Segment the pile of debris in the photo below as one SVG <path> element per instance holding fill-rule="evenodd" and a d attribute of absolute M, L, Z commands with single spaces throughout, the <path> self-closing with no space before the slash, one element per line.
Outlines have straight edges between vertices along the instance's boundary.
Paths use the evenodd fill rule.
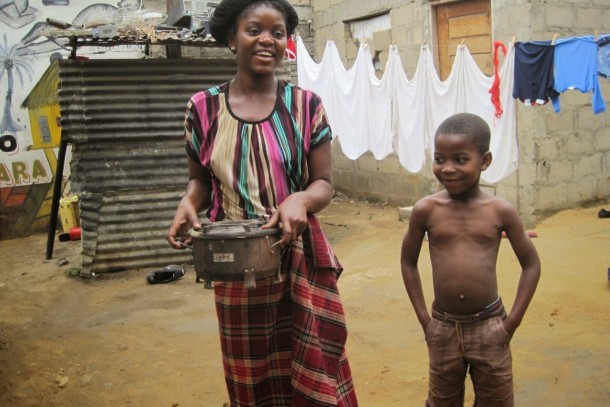
<path fill-rule="evenodd" d="M 214 42 L 209 32 L 209 21 L 219 3 L 205 0 L 189 0 L 190 7 L 185 6 L 185 0 L 167 0 L 168 7 L 166 13 L 157 10 L 143 9 L 121 13 L 121 21 L 115 23 L 101 22 L 93 22 L 87 26 L 80 26 L 70 23 L 50 18 L 46 20 L 47 27 L 41 30 L 39 34 L 52 38 L 85 38 L 89 40 L 146 41 L 153 44 L 166 40 L 202 40 Z"/>

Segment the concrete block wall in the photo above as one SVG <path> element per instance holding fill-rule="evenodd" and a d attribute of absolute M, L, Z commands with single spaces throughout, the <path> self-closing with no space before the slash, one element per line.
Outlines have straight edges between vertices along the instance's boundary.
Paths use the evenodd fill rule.
<path fill-rule="evenodd" d="M 370 202 L 386 204 L 394 206 L 412 206 L 418 198 L 427 195 L 430 191 L 439 189 L 436 179 L 423 178 L 420 174 L 409 173 L 403 170 L 397 158 L 393 155 L 383 160 L 376 160 L 371 153 L 366 153 L 357 160 L 348 159 L 342 152 L 339 140 L 335 139 L 333 143 L 332 151 L 333 155 L 333 173 L 335 189 L 351 197 Z M 425 171 L 431 173 L 429 163 Z"/>
<path fill-rule="evenodd" d="M 561 95 L 562 111 L 556 114 L 550 105 L 532 108 L 518 103 L 517 118 L 519 153 L 519 169 L 496 185 L 485 185 L 485 189 L 508 200 L 517 207 L 526 225 L 531 228 L 540 220 L 560 210 L 610 201 L 610 81 L 600 78 L 603 95 L 609 110 L 601 115 L 593 115 L 590 95 L 571 90 Z M 326 40 L 334 39 L 347 69 L 353 63 L 357 50 L 344 21 L 359 18 L 389 9 L 392 23 L 391 39 L 398 47 L 403 66 L 409 78 L 413 76 L 422 43 L 434 44 L 431 1 L 423 0 L 402 1 L 382 0 L 373 3 L 356 0 L 312 0 L 312 28 L 315 32 L 312 55 L 318 62 L 325 51 Z M 560 38 L 598 33 L 610 33 L 610 3 L 606 0 L 492 0 L 492 38 L 508 43 L 512 41 L 551 40 L 555 34 Z M 333 160 L 336 189 L 354 197 L 394 205 L 410 205 L 423 196 L 437 191 L 439 187 L 432 173 L 430 159 L 420 173 L 412 174 L 403 169 L 394 154 L 379 162 L 369 153 L 353 161 L 343 156 L 337 139 L 333 147 Z"/>
<path fill-rule="evenodd" d="M 518 204 L 527 223 L 533 224 L 555 212 L 568 208 L 608 201 L 610 197 L 610 139 L 610 115 L 608 111 L 599 115 L 592 113 L 591 94 L 584 94 L 578 91 L 568 91 L 560 96 L 562 108 L 561 113 L 555 113 L 550 105 L 534 108 L 519 106 L 517 119 L 520 157 Z M 543 2 L 536 1 L 524 2 L 499 1 L 493 3 L 494 36 L 504 41 L 515 36 L 517 41 L 542 40 L 551 40 L 555 35 L 559 38 L 610 32 L 610 2 L 597 0 L 551 0 Z M 600 78 L 602 93 L 610 111 L 610 81 Z"/>

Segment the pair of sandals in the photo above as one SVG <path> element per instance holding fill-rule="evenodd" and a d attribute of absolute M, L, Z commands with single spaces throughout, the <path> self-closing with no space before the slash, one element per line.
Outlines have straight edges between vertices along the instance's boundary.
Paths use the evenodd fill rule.
<path fill-rule="evenodd" d="M 186 270 L 183 266 L 177 265 L 169 265 L 164 267 L 160 270 L 153 271 L 149 273 L 146 277 L 147 282 L 150 284 L 163 284 L 171 282 L 177 280 L 181 278 L 186 274 Z"/>

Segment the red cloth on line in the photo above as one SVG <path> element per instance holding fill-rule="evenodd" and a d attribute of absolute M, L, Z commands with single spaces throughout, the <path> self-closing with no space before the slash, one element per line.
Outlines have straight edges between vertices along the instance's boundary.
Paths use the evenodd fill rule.
<path fill-rule="evenodd" d="M 294 35 L 291 35 L 288 39 L 287 44 L 287 48 L 285 52 L 285 58 L 290 61 L 295 61 L 297 56 L 296 44 Z"/>
<path fill-rule="evenodd" d="M 358 405 L 345 350 L 347 334 L 344 313 L 337 287 L 337 281 L 342 268 L 316 218 L 312 214 L 301 241 L 288 247 L 282 258 L 283 282 L 274 282 L 273 278 L 257 281 L 257 288 L 247 290 L 242 282 L 214 283 L 216 306 L 218 316 L 225 377 L 232 406 L 274 407 L 279 406 L 342 406 L 349 407 Z"/>
<path fill-rule="evenodd" d="M 491 101 L 495 108 L 495 117 L 499 118 L 503 115 L 503 110 L 501 106 L 500 95 L 500 78 L 498 72 L 499 59 L 498 56 L 498 48 L 501 48 L 504 56 L 506 55 L 507 49 L 504 43 L 500 41 L 496 40 L 494 43 L 494 57 L 493 61 L 494 69 L 494 81 L 489 91 L 491 94 Z"/>

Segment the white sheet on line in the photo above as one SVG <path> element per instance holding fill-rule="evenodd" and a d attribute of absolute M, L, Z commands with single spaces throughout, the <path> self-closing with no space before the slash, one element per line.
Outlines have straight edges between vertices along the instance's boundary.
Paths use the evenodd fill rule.
<path fill-rule="evenodd" d="M 489 91 L 493 82 L 493 77 L 485 76 L 480 70 L 465 45 L 459 45 L 451 73 L 445 82 L 439 79 L 433 64 L 433 56 L 429 46 L 422 46 L 415 74 L 411 80 L 407 78 L 396 46 L 391 46 L 385 71 L 381 79 L 376 77 L 369 48 L 365 43 L 361 45 L 355 62 L 350 69 L 345 69 L 334 42 L 328 41 L 320 64 L 312 60 L 302 41 L 297 38 L 297 65 L 299 86 L 316 92 L 323 100 L 333 131 L 333 137 L 339 140 L 343 153 L 353 161 L 369 150 L 379 161 L 393 152 L 397 155 L 402 166 L 410 172 L 417 172 L 421 170 L 428 156 L 432 157 L 434 132 L 440 123 L 450 115 L 461 112 L 470 112 L 480 116 L 490 125 L 492 136 L 490 149 L 494 158 L 491 167 L 482 174 L 482 180 L 491 183 L 497 183 L 517 168 L 518 158 L 516 135 L 516 107 L 512 98 L 514 51 L 511 47 L 500 69 L 500 98 L 504 112 L 501 118 L 496 118 Z"/>

